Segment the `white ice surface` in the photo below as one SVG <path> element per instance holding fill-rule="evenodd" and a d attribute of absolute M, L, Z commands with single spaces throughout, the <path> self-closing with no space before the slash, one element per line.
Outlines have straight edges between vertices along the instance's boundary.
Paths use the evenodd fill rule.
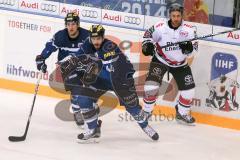
<path fill-rule="evenodd" d="M 103 160 L 151 160 L 155 159 L 162 160 L 240 160 L 240 132 L 232 130 L 198 124 L 194 127 L 189 127 L 180 125 L 175 122 L 151 122 L 154 128 L 159 132 L 160 138 L 158 142 L 151 141 L 140 129 L 135 122 L 126 121 L 122 122 L 118 115 L 124 111 L 116 110 L 101 118 L 103 121 L 101 142 L 98 144 L 80 144 L 76 143 L 76 137 L 82 130 L 76 127 L 73 122 L 65 122 L 60 120 L 55 116 L 54 109 L 56 104 L 62 100 L 38 96 L 34 110 L 29 132 L 26 141 L 22 142 L 14 143 L 8 141 L 8 135 L 22 135 L 24 131 L 32 101 L 33 95 L 24 93 L 0 89 L 0 102 L 1 106 L 0 111 L 0 160 L 90 160 L 94 159 Z"/>

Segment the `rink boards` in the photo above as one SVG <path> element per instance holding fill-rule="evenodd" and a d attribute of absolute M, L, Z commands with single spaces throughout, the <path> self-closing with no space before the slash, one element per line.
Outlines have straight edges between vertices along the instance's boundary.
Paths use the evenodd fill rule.
<path fill-rule="evenodd" d="M 238 62 L 240 57 L 240 46 L 214 42 L 209 40 L 207 41 L 199 41 L 199 45 L 193 58 L 189 60 L 193 73 L 194 78 L 196 85 L 196 90 L 195 97 L 193 101 L 193 113 L 199 123 L 201 123 L 240 130 L 240 110 L 237 103 L 240 103 L 239 88 Z M 35 56 L 41 52 L 45 44 L 53 35 L 57 31 L 64 27 L 63 20 L 58 18 L 54 18 L 27 14 L 0 10 L 0 64 L 1 68 L 0 73 L 0 87 L 23 92 L 33 93 L 35 83 L 39 74 L 36 69 L 35 62 Z M 150 59 L 141 55 L 141 43 L 143 31 L 141 30 L 122 28 L 105 25 L 107 37 L 119 44 L 126 55 L 127 55 L 137 71 L 134 76 L 141 102 L 142 100 L 144 80 L 147 72 Z M 59 72 L 55 72 L 56 66 L 56 59 L 57 53 L 54 53 L 46 62 L 48 65 L 48 73 L 43 76 L 40 89 L 39 94 L 64 99 L 69 99 L 69 94 L 49 87 L 49 83 L 53 83 L 62 88 L 61 79 L 59 76 Z M 160 113 L 171 116 L 174 112 L 174 107 L 179 94 L 175 83 L 171 76 L 169 82 L 165 75 L 163 86 L 159 97 L 157 101 L 158 106 L 155 111 L 156 114 Z M 235 44 L 240 42 L 240 35 L 237 33 L 230 33 L 228 34 L 219 36 L 217 40 L 221 40 L 228 41 Z M 197 28 L 197 32 L 199 36 L 207 34 L 211 32 L 212 27 L 207 25 L 194 24 Z M 145 19 L 144 28 L 149 28 L 152 24 L 161 19 L 149 17 Z M 81 22 L 81 27 L 88 28 L 92 23 Z M 102 98 L 109 101 L 115 101 L 114 95 Z M 222 83 L 220 77 L 226 75 L 226 80 Z M 216 32 L 224 30 L 220 27 L 215 27 Z M 123 108 L 118 106 L 119 110 Z M 215 102 L 214 106 L 211 102 Z M 116 107 L 111 105 L 108 107 Z"/>

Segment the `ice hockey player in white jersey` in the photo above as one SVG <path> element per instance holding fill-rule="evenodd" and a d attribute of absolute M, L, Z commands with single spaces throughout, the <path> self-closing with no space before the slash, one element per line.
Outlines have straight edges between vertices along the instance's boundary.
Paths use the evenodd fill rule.
<path fill-rule="evenodd" d="M 192 125 L 190 124 L 194 124 L 195 120 L 190 113 L 191 104 L 194 93 L 195 84 L 191 70 L 187 62 L 187 57 L 191 56 L 193 51 L 193 47 L 192 42 L 187 40 L 194 38 L 194 29 L 189 25 L 183 21 L 183 7 L 179 5 L 172 5 L 169 10 L 169 14 L 170 18 L 168 21 L 164 22 L 161 21 L 150 28 L 146 31 L 143 37 L 142 47 L 142 51 L 145 56 L 152 56 L 152 60 L 150 64 L 149 70 L 144 87 L 144 110 L 151 116 L 152 111 L 154 107 L 157 97 L 160 85 L 161 85 L 164 74 L 167 72 L 171 73 L 177 84 L 180 94 L 179 98 L 175 107 L 176 111 L 176 120 L 182 123 Z M 165 48 L 160 48 L 163 46 L 175 43 L 181 41 L 188 41 L 182 43 L 170 46 Z"/>

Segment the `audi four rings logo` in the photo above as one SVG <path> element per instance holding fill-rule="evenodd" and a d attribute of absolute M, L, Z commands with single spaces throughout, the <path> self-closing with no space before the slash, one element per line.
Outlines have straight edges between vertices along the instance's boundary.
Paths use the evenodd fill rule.
<path fill-rule="evenodd" d="M 133 24 L 140 25 L 141 22 L 140 18 L 136 17 L 125 16 L 124 18 L 124 22 L 129 24 Z"/>
<path fill-rule="evenodd" d="M 5 5 L 14 6 L 15 4 L 15 0 L 0 0 L 0 5 L 3 4 L 1 5 Z"/>
<path fill-rule="evenodd" d="M 95 11 L 87 10 L 83 10 L 81 13 L 83 17 L 96 18 L 98 17 L 98 13 Z"/>
<path fill-rule="evenodd" d="M 57 10 L 57 6 L 55 5 L 44 3 L 42 3 L 41 6 L 41 10 L 46 11 L 52 12 L 56 12 Z"/>

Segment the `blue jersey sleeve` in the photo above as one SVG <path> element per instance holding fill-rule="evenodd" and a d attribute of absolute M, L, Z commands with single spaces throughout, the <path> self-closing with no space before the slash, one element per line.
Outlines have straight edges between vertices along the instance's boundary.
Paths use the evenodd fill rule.
<path fill-rule="evenodd" d="M 118 54 L 123 54 L 123 53 L 117 45 L 116 45 L 115 49 L 115 53 Z"/>
<path fill-rule="evenodd" d="M 56 41 L 55 38 L 55 34 L 54 36 L 51 40 L 46 43 L 45 47 L 42 52 L 41 54 L 43 57 L 43 58 L 47 59 L 53 52 L 57 51 L 58 47 L 59 48 L 55 41 Z"/>
<path fill-rule="evenodd" d="M 81 46 L 76 54 L 76 56 L 79 56 L 83 54 L 94 54 L 95 50 L 94 52 L 91 42 L 90 44 L 90 41 L 88 37 Z"/>

